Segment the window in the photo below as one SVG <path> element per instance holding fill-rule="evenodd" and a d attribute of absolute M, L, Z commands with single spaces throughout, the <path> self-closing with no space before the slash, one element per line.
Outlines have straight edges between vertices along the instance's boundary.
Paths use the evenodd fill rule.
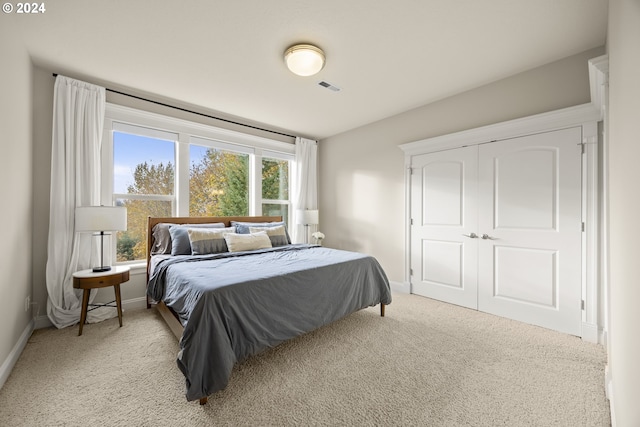
<path fill-rule="evenodd" d="M 116 206 L 125 206 L 127 210 L 127 231 L 117 233 L 116 260 L 120 262 L 146 259 L 147 238 L 147 216 L 159 217 L 171 216 L 174 211 L 175 175 L 175 141 L 168 138 L 176 139 L 177 135 L 162 133 L 136 126 L 122 126 L 116 122 L 113 133 L 113 198 Z"/>
<path fill-rule="evenodd" d="M 147 245 L 147 216 L 229 216 L 252 215 L 281 215 L 287 223 L 290 217 L 290 172 L 292 168 L 294 145 L 123 107 L 107 104 L 103 145 L 103 183 L 102 194 L 103 204 L 127 206 L 128 230 L 119 232 L 113 248 L 117 262 L 139 262 L 146 259 Z"/>
<path fill-rule="evenodd" d="M 262 158 L 262 215 L 274 216 L 281 215 L 288 224 L 290 206 L 289 199 L 290 188 L 289 183 L 290 176 L 289 173 L 289 160 L 274 153 L 268 154 L 266 152 Z M 270 155 L 273 157 L 265 157 Z"/>

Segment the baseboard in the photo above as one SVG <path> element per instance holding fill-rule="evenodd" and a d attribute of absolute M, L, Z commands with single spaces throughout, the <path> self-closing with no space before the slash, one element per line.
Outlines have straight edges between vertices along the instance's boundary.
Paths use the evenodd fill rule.
<path fill-rule="evenodd" d="M 605 390 L 606 396 L 610 401 L 611 399 L 611 394 L 612 390 L 611 385 L 611 376 L 610 371 L 608 363 L 605 367 Z"/>
<path fill-rule="evenodd" d="M 137 298 L 134 298 L 122 301 L 122 305 L 123 311 L 142 308 L 146 308 L 146 304 L 147 302 L 146 297 L 141 297 Z M 45 316 L 39 316 L 35 318 L 35 324 L 34 329 L 39 329 L 46 328 L 54 326 L 48 317 L 49 316 L 43 315 Z"/>
<path fill-rule="evenodd" d="M 585 341 L 595 343 L 600 343 L 599 338 L 599 333 L 598 326 L 594 324 L 583 322 L 581 329 L 581 338 Z"/>
<path fill-rule="evenodd" d="M 612 427 L 616 427 L 615 414 L 613 402 L 614 402 L 613 395 L 612 378 L 611 371 L 608 364 L 605 367 L 605 390 L 606 396 L 609 401 L 610 411 L 611 423 Z"/>
<path fill-rule="evenodd" d="M 409 283 L 390 281 L 390 287 L 392 292 L 402 293 L 406 294 L 410 294 L 410 283 Z"/>
<path fill-rule="evenodd" d="M 0 389 L 2 387 L 8 378 L 13 368 L 17 362 L 33 331 L 35 323 L 33 319 L 32 321 L 30 321 L 16 344 L 0 367 Z"/>
<path fill-rule="evenodd" d="M 35 318 L 34 321 L 35 322 L 34 329 L 41 329 L 50 327 L 54 326 L 52 322 L 50 320 L 47 315 L 43 315 Z"/>
<path fill-rule="evenodd" d="M 122 306 L 123 310 L 132 309 L 146 308 L 147 306 L 147 301 L 146 297 L 138 297 L 140 298 L 135 298 L 122 301 Z"/>

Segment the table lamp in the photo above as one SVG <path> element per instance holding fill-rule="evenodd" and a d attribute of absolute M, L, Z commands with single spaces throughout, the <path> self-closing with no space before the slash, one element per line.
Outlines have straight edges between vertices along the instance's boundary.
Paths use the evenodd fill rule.
<path fill-rule="evenodd" d="M 297 211 L 296 219 L 297 217 L 297 223 L 305 226 L 305 236 L 304 243 L 308 243 L 308 229 L 309 225 L 314 225 L 318 224 L 318 210 L 308 209 L 301 209 Z"/>
<path fill-rule="evenodd" d="M 105 272 L 111 270 L 111 266 L 104 266 L 104 236 L 111 234 L 104 232 L 113 231 L 122 231 L 127 229 L 127 211 L 126 207 L 107 206 L 89 206 L 85 207 L 77 207 L 75 213 L 75 232 L 93 232 L 100 237 L 100 266 L 93 267 L 93 272 Z"/>

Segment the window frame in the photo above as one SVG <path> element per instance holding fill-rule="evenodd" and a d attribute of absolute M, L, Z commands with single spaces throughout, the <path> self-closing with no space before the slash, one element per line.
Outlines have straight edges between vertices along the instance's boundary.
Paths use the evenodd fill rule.
<path fill-rule="evenodd" d="M 287 218 L 292 219 L 292 202 L 291 198 L 292 192 L 293 162 L 293 158 L 289 158 L 289 156 L 274 151 L 266 150 L 262 150 L 260 154 L 259 164 L 261 168 L 263 158 L 279 160 L 289 160 L 288 181 L 288 199 L 266 199 L 262 198 L 262 188 L 260 185 L 260 211 L 263 204 L 287 205 Z M 287 227 L 289 227 L 288 223 Z"/>
<path fill-rule="evenodd" d="M 249 155 L 249 215 L 262 215 L 262 204 L 288 204 L 288 218 L 291 219 L 291 199 L 295 152 L 294 144 L 213 126 L 136 109 L 107 102 L 106 108 L 101 151 L 102 156 L 101 169 L 101 204 L 112 206 L 117 199 L 172 200 L 172 216 L 189 216 L 190 145 L 197 145 Z M 113 183 L 114 179 L 113 136 L 115 131 L 138 134 L 148 137 L 166 140 L 168 135 L 175 137 L 175 178 L 173 195 L 135 195 L 114 193 Z M 288 188 L 289 200 L 280 200 L 262 199 L 262 157 L 289 160 L 289 171 Z M 133 260 L 114 264 L 144 264 L 147 260 Z M 116 259 L 116 239 L 112 239 L 112 259 Z"/>

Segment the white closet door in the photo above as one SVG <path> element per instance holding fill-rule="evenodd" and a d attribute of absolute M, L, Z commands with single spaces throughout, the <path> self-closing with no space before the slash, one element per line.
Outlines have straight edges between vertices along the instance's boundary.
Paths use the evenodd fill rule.
<path fill-rule="evenodd" d="M 412 158 L 411 195 L 411 215 L 412 219 L 411 242 L 412 293 L 471 308 L 477 308 L 477 284 L 478 238 L 464 237 L 477 233 L 477 156 L 478 150 L 476 146 L 416 156 Z"/>
<path fill-rule="evenodd" d="M 478 310 L 575 335 L 581 334 L 581 196 L 581 128 L 577 127 L 500 141 L 479 146 L 479 235 L 484 237 L 479 239 L 478 292 Z"/>

